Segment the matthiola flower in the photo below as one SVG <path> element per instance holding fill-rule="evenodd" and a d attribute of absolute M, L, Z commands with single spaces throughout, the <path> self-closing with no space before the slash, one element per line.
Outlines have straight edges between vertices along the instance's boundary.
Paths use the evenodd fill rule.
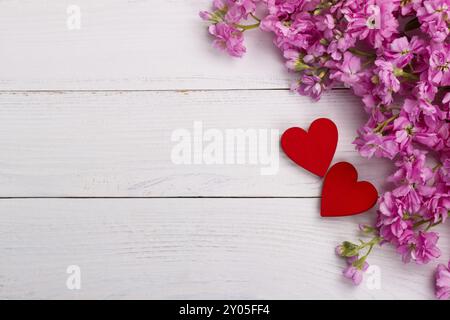
<path fill-rule="evenodd" d="M 258 28 L 260 24 L 259 19 L 255 18 L 258 22 L 254 24 L 241 24 L 242 20 L 246 20 L 256 11 L 256 4 L 261 0 L 213 0 L 213 12 L 201 11 L 199 14 L 202 19 L 211 23 L 209 27 L 209 33 L 215 37 L 213 43 L 214 47 L 225 51 L 232 56 L 237 57 L 241 57 L 247 51 L 243 43 L 243 32 L 251 29 Z"/>
<path fill-rule="evenodd" d="M 425 216 L 426 218 L 434 223 L 440 222 L 445 223 L 449 215 L 450 209 L 450 193 L 448 188 L 442 187 L 444 193 L 435 193 L 425 202 L 425 206 L 427 209 Z"/>
<path fill-rule="evenodd" d="M 428 75 L 428 80 L 433 84 L 437 86 L 441 85 L 443 86 L 450 85 L 450 51 L 449 46 L 443 46 L 437 49 L 436 49 L 431 52 L 429 61 L 430 69 Z"/>
<path fill-rule="evenodd" d="M 408 144 L 412 142 L 412 137 L 414 134 L 414 128 L 413 124 L 409 121 L 409 119 L 404 116 L 401 116 L 395 120 L 394 123 L 395 136 L 395 140 L 399 145 L 400 150 L 403 150 L 407 148 Z"/>
<path fill-rule="evenodd" d="M 430 35 L 434 41 L 439 42 L 443 42 L 449 34 L 447 23 L 447 19 L 449 15 L 450 4 L 450 0 L 427 0 L 423 2 L 423 6 L 417 8 L 417 16 L 422 25 L 421 26 L 422 31 Z"/>
<path fill-rule="evenodd" d="M 337 63 L 337 70 L 332 74 L 331 78 L 335 78 L 349 86 L 353 85 L 359 82 L 361 78 L 361 73 L 360 75 L 361 67 L 361 59 L 350 52 L 345 52 L 342 63 Z"/>
<path fill-rule="evenodd" d="M 247 19 L 249 15 L 255 11 L 256 9 L 256 3 L 260 1 L 258 0 L 235 0 L 234 2 L 230 1 L 228 11 L 225 16 L 225 20 L 229 23 L 237 23 L 243 19 Z"/>
<path fill-rule="evenodd" d="M 390 181 L 398 185 L 401 185 L 408 181 L 409 184 L 413 184 L 417 188 L 426 183 L 433 177 L 433 173 L 431 169 L 427 166 L 426 161 L 426 152 L 418 150 L 414 150 L 405 154 L 402 159 L 398 160 L 395 164 L 399 169 L 391 176 Z"/>
<path fill-rule="evenodd" d="M 217 23 L 223 21 L 225 15 L 228 9 L 228 6 L 233 3 L 232 2 L 231 0 L 213 0 L 212 7 L 213 8 L 212 12 L 208 11 L 200 11 L 199 14 L 202 19 L 206 21 L 211 21 L 209 22 Z"/>
<path fill-rule="evenodd" d="M 443 118 L 443 114 L 437 105 L 432 103 L 438 91 L 436 87 L 425 81 L 419 81 L 413 91 L 416 99 L 406 98 L 404 103 L 403 110 L 408 113 L 410 119 L 419 120 L 419 117 L 422 115 L 429 117 L 429 120 L 436 121 Z"/>
<path fill-rule="evenodd" d="M 314 69 L 309 65 L 304 61 L 308 59 L 308 57 L 304 57 L 302 58 L 299 51 L 294 49 L 288 49 L 283 52 L 283 55 L 286 60 L 287 58 L 286 64 L 285 62 L 286 66 L 289 70 L 296 71 L 301 71 Z"/>
<path fill-rule="evenodd" d="M 431 35 L 432 39 L 436 42 L 440 42 L 441 43 L 445 42 L 445 41 L 449 34 L 449 30 L 445 23 L 441 23 L 431 22 L 429 23 L 423 23 L 421 29 L 428 34 Z"/>
<path fill-rule="evenodd" d="M 240 57 L 246 52 L 246 48 L 243 45 L 243 37 L 242 32 L 235 28 L 225 23 L 220 23 L 214 24 L 209 27 L 209 33 L 215 37 L 213 44 L 216 48 L 223 50 L 227 52 L 231 55 L 236 57 Z"/>
<path fill-rule="evenodd" d="M 347 258 L 347 262 L 348 266 L 343 270 L 343 273 L 344 277 L 350 279 L 354 285 L 358 285 L 362 282 L 363 278 L 363 273 L 368 269 L 369 265 L 367 262 L 359 260 L 358 256 L 352 256 L 354 257 Z"/>
<path fill-rule="evenodd" d="M 363 157 L 371 158 L 373 156 L 380 158 L 384 158 L 384 157 L 392 159 L 398 152 L 398 145 L 393 138 L 389 137 L 385 137 L 381 135 L 376 133 L 372 133 L 363 136 L 363 138 L 354 140 L 356 145 L 357 145 L 357 149 Z"/>
<path fill-rule="evenodd" d="M 277 16 L 281 21 L 288 16 L 296 12 L 300 12 L 304 11 L 305 12 L 310 11 L 316 8 L 321 1 L 319 0 L 266 0 L 267 4 L 267 7 L 269 11 L 269 15 L 273 15 Z"/>
<path fill-rule="evenodd" d="M 329 41 L 328 46 L 326 49 L 326 53 L 329 54 L 332 59 L 336 61 L 340 61 L 343 57 L 343 53 L 347 52 L 347 50 L 355 45 L 356 39 L 345 33 L 343 33 L 337 29 L 332 30 L 333 35 Z"/>
<path fill-rule="evenodd" d="M 396 67 L 393 63 L 383 60 L 378 60 L 374 62 L 376 66 L 375 73 L 377 77 L 375 81 L 376 87 L 374 92 L 381 100 L 384 104 L 391 104 L 393 101 L 393 93 L 400 91 L 400 82 L 395 73 Z"/>
<path fill-rule="evenodd" d="M 318 100 L 320 97 L 324 89 L 324 86 L 320 77 L 315 75 L 310 75 L 304 74 L 298 82 L 293 85 L 291 89 L 304 95 L 309 96 L 314 100 Z"/>
<path fill-rule="evenodd" d="M 367 39 L 375 48 L 381 48 L 384 42 L 389 40 L 397 33 L 398 23 L 393 14 L 395 7 L 393 1 L 375 0 L 365 1 L 363 7 L 359 8 L 353 12 L 350 12 L 346 17 L 349 22 L 348 27 L 348 32 L 354 36 L 358 37 L 361 40 Z"/>
<path fill-rule="evenodd" d="M 443 155 L 442 160 L 441 158 L 442 163 L 442 167 L 438 170 L 438 173 L 440 178 L 446 186 L 448 191 L 450 186 L 450 158 L 447 153 L 447 155 Z"/>
<path fill-rule="evenodd" d="M 362 68 L 361 58 L 348 51 L 344 53 L 342 61 L 334 63 L 333 69 L 337 69 L 335 71 L 331 71 L 330 79 L 334 79 L 339 81 L 343 83 L 347 88 L 351 88 L 356 95 L 361 97 L 368 94 L 373 89 L 373 85 L 370 79 L 370 73 Z"/>
<path fill-rule="evenodd" d="M 434 232 L 424 232 L 420 231 L 416 236 L 416 234 L 412 234 L 403 241 L 403 243 L 398 246 L 397 250 L 402 256 L 404 263 L 409 262 L 412 260 L 419 264 L 426 264 L 434 259 L 439 258 L 441 252 L 437 246 L 437 242 L 439 238 L 438 234 Z"/>
<path fill-rule="evenodd" d="M 425 154 L 426 153 L 416 150 L 411 153 L 407 153 L 402 159 L 395 163 L 398 168 L 396 172 L 387 179 L 396 185 L 396 188 L 392 190 L 393 195 L 402 199 L 405 206 L 409 208 L 409 212 L 417 212 L 422 206 L 422 198 L 431 196 L 435 190 L 429 183 L 433 177 L 433 172 L 425 163 L 426 159 Z"/>
<path fill-rule="evenodd" d="M 442 300 L 449 299 L 450 297 L 450 260 L 448 264 L 449 265 L 439 264 L 437 267 L 435 275 L 435 293 L 437 298 Z"/>
<path fill-rule="evenodd" d="M 393 136 L 385 136 L 380 133 L 374 132 L 373 133 L 374 129 L 369 127 L 364 127 L 358 130 L 359 135 L 353 143 L 356 145 L 356 148 L 363 157 L 370 158 L 374 156 L 378 158 L 387 158 L 392 159 L 396 156 L 399 151 L 399 147 Z"/>
<path fill-rule="evenodd" d="M 401 15 L 406 16 L 412 13 L 421 7 L 423 0 L 406 0 L 408 1 L 403 1 L 400 3 L 401 11 Z"/>
<path fill-rule="evenodd" d="M 405 35 L 404 37 L 398 38 L 394 40 L 389 44 L 388 48 L 385 53 L 385 56 L 390 59 L 393 59 L 395 64 L 400 68 L 403 68 L 409 64 L 412 60 L 414 58 L 414 54 L 418 54 L 422 52 L 424 48 L 424 42 L 415 35 L 410 41 Z"/>
<path fill-rule="evenodd" d="M 381 197 L 376 225 L 379 229 L 380 235 L 386 241 L 396 244 L 398 244 L 402 242 L 404 238 L 408 237 L 413 227 L 412 213 L 410 209 L 406 207 L 401 198 L 396 198 L 391 192 L 387 192 Z"/>

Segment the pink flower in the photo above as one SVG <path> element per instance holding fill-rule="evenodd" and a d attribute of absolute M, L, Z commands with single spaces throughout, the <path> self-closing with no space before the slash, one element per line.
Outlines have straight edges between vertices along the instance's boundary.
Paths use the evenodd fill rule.
<path fill-rule="evenodd" d="M 424 0 L 409 0 L 405 1 L 402 1 L 401 4 L 401 14 L 404 16 L 411 14 L 412 12 L 417 10 L 420 6 L 421 8 L 422 2 Z"/>
<path fill-rule="evenodd" d="M 395 39 L 389 46 L 389 49 L 385 51 L 385 56 L 393 60 L 397 67 L 402 68 L 409 64 L 414 57 L 414 54 L 418 54 L 422 52 L 424 48 L 424 42 L 416 36 L 413 36 L 410 42 L 407 37 L 403 37 Z"/>
<path fill-rule="evenodd" d="M 432 260 L 440 257 L 441 253 L 439 249 L 436 245 L 439 238 L 438 234 L 434 232 L 426 232 L 420 231 L 418 235 L 413 234 L 404 241 L 404 243 L 398 246 L 397 250 L 402 256 L 403 262 L 408 262 L 411 260 L 415 261 L 418 264 L 426 264 Z"/>
<path fill-rule="evenodd" d="M 362 282 L 363 278 L 363 273 L 368 269 L 369 265 L 366 261 L 359 263 L 358 256 L 354 256 L 352 257 L 347 259 L 347 262 L 348 266 L 343 270 L 343 274 L 345 278 L 350 279 L 354 285 L 358 285 Z"/>
<path fill-rule="evenodd" d="M 393 101 L 393 93 L 400 91 L 400 82 L 395 75 L 395 71 L 396 67 L 390 62 L 383 60 L 376 60 L 375 63 L 376 67 L 375 72 L 378 76 L 376 86 L 374 92 L 381 100 L 385 104 L 390 105 Z"/>
<path fill-rule="evenodd" d="M 199 15 L 203 20 L 208 21 L 213 19 L 214 18 L 213 13 L 212 13 L 208 11 L 201 11 L 200 10 Z"/>
<path fill-rule="evenodd" d="M 384 136 L 378 133 L 373 133 L 371 129 L 367 128 L 368 129 L 363 128 L 358 131 L 359 137 L 355 139 L 354 143 L 361 156 L 365 157 L 370 158 L 374 156 L 380 158 L 384 157 L 385 158 L 393 159 L 397 154 L 399 150 L 398 144 L 395 141 L 394 137 L 390 136 Z"/>
<path fill-rule="evenodd" d="M 398 118 L 394 121 L 395 138 L 396 137 L 395 141 L 399 144 L 400 150 L 404 150 L 408 147 L 407 146 L 411 141 L 414 134 L 414 127 L 410 121 L 409 121 L 406 117 L 402 116 Z"/>
<path fill-rule="evenodd" d="M 441 158 L 442 166 L 438 172 L 438 176 L 445 184 L 448 192 L 448 194 L 450 190 L 447 188 L 450 188 L 450 159 L 449 154 L 446 154 L 444 153 Z"/>
<path fill-rule="evenodd" d="M 223 12 L 227 12 L 228 6 L 232 3 L 231 0 L 214 0 L 213 3 L 213 12 L 205 11 L 200 11 L 199 15 L 202 19 L 206 21 L 210 21 L 216 23 L 222 21 Z M 220 12 L 221 13 L 220 15 L 216 14 Z"/>
<path fill-rule="evenodd" d="M 448 0 L 429 0 L 423 2 L 423 6 L 417 8 L 417 16 L 421 24 L 421 30 L 426 33 L 430 35 L 434 41 L 439 42 L 443 42 L 449 33 L 447 25 L 447 20 L 449 13 L 450 4 Z"/>
<path fill-rule="evenodd" d="M 335 251 L 336 255 L 340 256 L 341 257 L 342 257 L 344 253 L 344 249 L 342 245 L 339 245 L 335 247 Z"/>
<path fill-rule="evenodd" d="M 450 51 L 448 47 L 442 47 L 431 52 L 430 59 L 429 58 L 430 70 L 428 76 L 429 81 L 435 85 L 441 85 L 443 86 L 450 85 Z"/>
<path fill-rule="evenodd" d="M 226 13 L 225 17 L 225 21 L 229 23 L 237 23 L 242 19 L 247 19 L 250 14 L 255 12 L 256 8 L 256 3 L 260 0 L 235 0 L 233 4 L 233 1 L 229 6 L 228 12 Z"/>
<path fill-rule="evenodd" d="M 421 21 L 427 22 L 434 21 L 445 21 L 448 16 L 450 5 L 448 0 L 427 0 L 423 2 L 423 6 L 417 9 L 417 15 Z"/>
<path fill-rule="evenodd" d="M 214 24 L 209 27 L 209 33 L 216 38 L 213 43 L 214 47 L 226 51 L 231 55 L 237 57 L 241 57 L 246 51 L 246 49 L 243 45 L 243 36 L 242 32 L 231 26 L 225 23 L 221 22 L 221 23 Z"/>
<path fill-rule="evenodd" d="M 288 69 L 294 71 L 302 71 L 307 70 L 312 68 L 303 61 L 303 59 L 301 59 L 299 51 L 294 49 L 288 49 L 283 52 L 283 55 L 287 60 L 285 64 Z"/>
<path fill-rule="evenodd" d="M 419 81 L 413 91 L 416 99 L 411 99 L 407 98 L 404 103 L 403 110 L 408 113 L 411 119 L 418 120 L 422 114 L 430 118 L 428 120 L 436 121 L 443 118 L 443 114 L 436 105 L 432 103 L 434 99 L 437 92 L 437 88 L 426 81 Z"/>
<path fill-rule="evenodd" d="M 323 83 L 321 78 L 315 75 L 311 75 L 303 74 L 300 80 L 292 86 L 292 90 L 300 93 L 300 94 L 308 96 L 317 101 L 320 97 L 324 89 Z"/>
<path fill-rule="evenodd" d="M 428 209 L 426 213 L 425 217 L 436 223 L 440 221 L 444 223 L 447 219 L 449 215 L 450 209 L 450 194 L 448 188 L 442 187 L 444 189 L 444 193 L 435 193 L 426 201 L 425 206 Z"/>
<path fill-rule="evenodd" d="M 362 40 L 367 38 L 371 45 L 372 45 L 376 48 L 381 48 L 385 41 L 389 40 L 397 33 L 398 23 L 393 14 L 395 7 L 392 1 L 376 0 L 370 0 L 365 2 L 363 7 L 347 14 L 348 26 L 348 33 Z"/>
<path fill-rule="evenodd" d="M 360 70 L 361 72 L 361 59 L 355 56 L 350 52 L 346 51 L 344 55 L 342 63 L 337 63 L 337 69 L 331 76 L 331 78 L 335 78 L 349 86 L 353 85 L 359 82 L 361 77 Z"/>
<path fill-rule="evenodd" d="M 391 192 L 387 192 L 381 197 L 377 218 L 377 222 L 376 226 L 379 228 L 380 236 L 382 236 L 384 240 L 394 244 L 399 244 L 403 238 L 407 237 L 413 226 L 413 221 L 407 217 L 411 214 L 400 198 L 395 198 Z"/>
<path fill-rule="evenodd" d="M 450 260 L 447 267 L 443 264 L 439 264 L 437 267 L 435 275 L 435 294 L 437 298 L 442 300 L 450 298 Z"/>
<path fill-rule="evenodd" d="M 427 167 L 425 162 L 426 160 L 425 153 L 418 150 L 415 150 L 410 153 L 406 153 L 402 159 L 396 162 L 398 169 L 394 174 L 387 178 L 396 185 L 396 188 L 392 190 L 394 196 L 402 199 L 403 204 L 405 205 L 409 212 L 415 213 L 423 206 L 422 201 L 424 197 L 429 197 L 436 189 L 427 185 L 433 177 L 433 173 L 431 169 Z"/>

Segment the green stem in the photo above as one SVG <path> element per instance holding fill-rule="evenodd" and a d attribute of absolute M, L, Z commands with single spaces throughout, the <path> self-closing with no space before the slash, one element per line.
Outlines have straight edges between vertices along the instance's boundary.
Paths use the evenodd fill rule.
<path fill-rule="evenodd" d="M 261 22 L 261 19 L 254 15 L 255 14 L 250 13 L 250 16 L 254 19 L 259 22 Z"/>
<path fill-rule="evenodd" d="M 415 229 L 419 227 L 424 224 L 429 222 L 429 220 L 422 220 L 418 222 L 416 222 L 413 226 L 414 230 Z"/>
<path fill-rule="evenodd" d="M 431 221 L 427 227 L 426 227 L 424 231 L 427 231 L 433 227 L 438 225 L 443 222 L 441 221 L 439 221 L 435 223 L 431 223 Z"/>
<path fill-rule="evenodd" d="M 362 66 L 364 67 L 362 68 L 365 68 L 371 64 L 373 63 L 375 58 L 371 58 L 369 59 L 365 62 L 364 62 Z"/>
<path fill-rule="evenodd" d="M 234 24 L 236 25 L 234 26 L 243 30 L 241 31 L 244 31 L 254 29 L 259 27 L 260 26 L 260 22 L 257 22 L 257 23 L 249 25 Z"/>
<path fill-rule="evenodd" d="M 401 69 L 398 69 L 394 70 L 394 75 L 397 77 L 402 77 L 408 80 L 417 81 L 419 80 L 419 77 L 416 75 L 405 71 Z"/>
<path fill-rule="evenodd" d="M 371 252 L 374 246 L 382 241 L 382 238 L 378 236 L 375 236 L 371 241 L 364 243 L 360 246 L 359 247 L 358 251 L 368 246 L 370 246 L 369 247 L 366 253 L 356 261 L 352 264 L 356 267 L 360 269 L 362 269 L 367 258 Z"/>
<path fill-rule="evenodd" d="M 370 253 L 374 245 L 380 242 L 381 242 L 382 238 L 378 236 L 376 236 L 369 241 L 364 243 L 360 246 L 359 245 L 359 250 L 360 250 L 368 246 L 369 246 L 369 248 L 368 252 Z M 367 254 L 367 252 L 365 256 L 369 255 Z"/>
<path fill-rule="evenodd" d="M 439 221 L 435 222 L 434 223 L 432 219 L 428 219 L 430 220 L 423 220 L 416 222 L 413 226 L 414 230 L 415 229 L 423 225 L 424 224 L 428 223 L 428 226 L 423 230 L 426 231 L 427 231 L 433 227 L 434 227 L 442 223 L 443 222 L 441 218 Z M 450 218 L 450 212 L 449 210 L 448 215 Z"/>
<path fill-rule="evenodd" d="M 356 48 L 350 48 L 349 51 L 354 54 L 358 56 L 372 58 L 376 57 L 376 55 L 372 53 L 370 53 L 360 50 Z"/>
<path fill-rule="evenodd" d="M 383 132 L 384 128 L 390 123 L 396 119 L 397 119 L 399 115 L 397 114 L 392 116 L 388 119 L 378 125 L 374 130 L 375 133 L 379 133 Z"/>
<path fill-rule="evenodd" d="M 375 245 L 375 243 L 372 243 L 369 248 L 365 255 L 362 257 L 366 258 L 368 257 L 372 250 Z"/>

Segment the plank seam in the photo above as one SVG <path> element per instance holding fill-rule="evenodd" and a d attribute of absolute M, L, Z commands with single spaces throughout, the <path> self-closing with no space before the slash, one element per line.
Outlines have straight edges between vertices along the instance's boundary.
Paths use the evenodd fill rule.
<path fill-rule="evenodd" d="M 18 197 L 12 196 L 14 197 L 0 197 L 0 200 L 27 199 L 320 199 L 320 196 L 147 196 L 132 196 L 128 197 L 124 196 L 64 196 L 60 197 L 50 196 L 49 197 L 43 196 L 23 196 L 25 197 L 17 196 Z"/>
<path fill-rule="evenodd" d="M 172 92 L 176 93 L 199 92 L 231 92 L 235 91 L 239 92 L 244 91 L 292 91 L 288 88 L 249 88 L 241 89 L 238 88 L 234 89 L 159 89 L 161 90 L 153 89 L 122 89 L 100 90 L 35 90 L 0 90 L 0 94 L 10 94 L 33 93 L 57 94 L 66 93 L 111 93 L 115 92 L 119 93 L 126 92 L 124 93 L 143 92 Z M 348 88 L 332 88 L 331 91 L 348 91 Z"/>

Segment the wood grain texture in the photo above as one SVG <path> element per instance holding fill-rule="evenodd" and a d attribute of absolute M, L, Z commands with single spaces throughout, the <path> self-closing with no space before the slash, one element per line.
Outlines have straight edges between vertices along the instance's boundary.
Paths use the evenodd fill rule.
<path fill-rule="evenodd" d="M 389 246 L 374 251 L 370 257 L 370 263 L 379 266 L 381 273 L 381 289 L 369 289 L 366 283 L 356 288 L 340 275 L 345 262 L 334 255 L 334 246 L 341 241 L 358 238 L 356 223 L 372 220 L 372 214 L 342 219 L 323 219 L 318 216 L 318 199 L 67 199 L 42 199 L 16 200 L 0 200 L 0 298 L 97 299 L 129 298 L 188 299 L 339 299 L 428 299 L 433 297 L 432 282 L 434 264 L 423 266 L 411 264 L 406 267 Z M 81 291 L 66 289 L 66 267 L 77 264 L 81 269 Z M 442 236 L 440 243 L 444 253 L 449 251 L 449 230 L 441 228 Z"/>
<path fill-rule="evenodd" d="M 393 170 L 388 162 L 360 157 L 352 144 L 357 128 L 364 123 L 366 118 L 359 101 L 346 91 L 337 91 L 325 95 L 319 103 L 313 103 L 307 98 L 298 96 L 286 91 L 230 91 L 203 92 L 149 92 L 45 93 L 0 93 L 0 197 L 139 197 L 184 196 L 278 196 L 289 197 L 320 196 L 322 180 L 294 164 L 280 151 L 274 150 L 279 162 L 279 168 L 275 175 L 261 175 L 261 168 L 268 165 L 236 164 L 174 164 L 171 159 L 172 148 L 178 143 L 171 140 L 173 131 L 184 128 L 193 132 L 194 121 L 202 121 L 204 130 L 214 128 L 223 133 L 228 129 L 259 129 L 283 131 L 292 126 L 308 127 L 313 120 L 319 117 L 329 117 L 336 122 L 340 132 L 338 146 L 334 161 L 349 161 L 357 167 L 360 173 L 360 178 L 371 181 L 382 190 L 385 177 Z M 242 153 L 249 152 L 247 147 Z M 275 146 L 279 145 L 276 137 Z"/>
<path fill-rule="evenodd" d="M 116 90 L 209 89 L 289 88 L 291 76 L 286 71 L 279 53 L 273 45 L 271 35 L 257 30 L 246 34 L 248 53 L 243 59 L 234 59 L 212 48 L 211 41 L 206 28 L 207 24 L 199 19 L 198 12 L 210 8 L 211 0 L 113 0 L 101 1 L 79 0 L 75 2 L 66 0 L 10 0 L 0 2 L 0 90 Z M 71 30 L 67 28 L 67 6 L 77 4 L 81 10 L 81 30 Z"/>

